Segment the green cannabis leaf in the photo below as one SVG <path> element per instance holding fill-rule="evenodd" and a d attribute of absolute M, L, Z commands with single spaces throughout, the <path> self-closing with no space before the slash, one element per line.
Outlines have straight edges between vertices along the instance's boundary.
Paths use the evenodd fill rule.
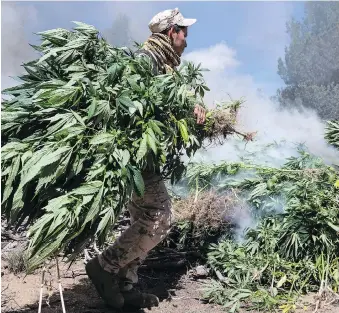
<path fill-rule="evenodd" d="M 76 26 L 72 31 L 59 28 L 38 33 L 42 41 L 39 46 L 33 46 L 42 56 L 23 65 L 26 73 L 19 77 L 23 84 L 2 91 L 8 97 L 2 103 L 2 153 L 1 157 L 2 179 L 2 208 L 8 219 L 17 227 L 24 222 L 31 226 L 29 230 L 29 270 L 34 269 L 54 253 L 63 249 L 65 253 L 74 255 L 92 236 L 99 235 L 104 243 L 105 235 L 130 198 L 133 191 L 140 195 L 144 193 L 143 171 L 149 167 L 159 170 L 163 176 L 173 182 L 181 178 L 184 167 L 179 157 L 184 154 L 191 156 L 200 148 L 208 133 L 196 124 L 194 109 L 196 102 L 203 103 L 198 91 L 208 90 L 204 83 L 200 67 L 192 64 L 185 65 L 172 73 L 156 76 L 152 74 L 151 62 L 136 56 L 134 52 L 111 46 L 102 38 L 94 27 L 80 22 L 75 22 Z"/>

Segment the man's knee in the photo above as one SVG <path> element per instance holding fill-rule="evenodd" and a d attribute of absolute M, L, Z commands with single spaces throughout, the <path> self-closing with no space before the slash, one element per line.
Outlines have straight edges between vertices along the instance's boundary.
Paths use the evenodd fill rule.
<path fill-rule="evenodd" d="M 153 206 L 149 206 L 145 207 L 144 214 L 144 218 L 145 218 L 150 221 L 155 222 L 160 222 L 166 225 L 170 226 L 172 218 L 171 206 L 171 202 L 170 199 L 164 201 L 160 204 L 161 203 L 154 203 L 154 208 Z"/>
<path fill-rule="evenodd" d="M 154 236 L 158 236 L 160 235 L 161 237 L 166 236 L 170 229 L 172 224 L 172 214 L 171 210 L 170 205 L 167 205 L 165 209 L 156 209 L 150 208 L 145 212 L 143 220 L 148 229 L 148 233 L 153 237 Z"/>
<path fill-rule="evenodd" d="M 172 214 L 171 210 L 167 210 L 162 216 L 161 222 L 162 228 L 164 231 L 168 232 L 170 229 L 172 225 Z"/>

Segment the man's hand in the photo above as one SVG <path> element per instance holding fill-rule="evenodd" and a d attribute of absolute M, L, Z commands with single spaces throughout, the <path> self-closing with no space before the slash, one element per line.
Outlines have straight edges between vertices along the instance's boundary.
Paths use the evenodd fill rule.
<path fill-rule="evenodd" d="M 197 117 L 197 123 L 199 124 L 203 124 L 205 122 L 206 118 L 206 111 L 202 106 L 198 105 L 196 105 L 194 109 L 194 113 Z"/>

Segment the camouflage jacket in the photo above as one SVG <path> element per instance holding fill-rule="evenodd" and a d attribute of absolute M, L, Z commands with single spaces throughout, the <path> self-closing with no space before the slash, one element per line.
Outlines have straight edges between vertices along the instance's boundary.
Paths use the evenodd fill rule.
<path fill-rule="evenodd" d="M 150 59 L 152 63 L 152 67 L 153 73 L 154 75 L 158 75 L 165 74 L 166 72 L 166 67 L 162 66 L 158 61 L 157 59 L 153 54 L 153 53 L 147 50 L 141 49 L 139 49 L 135 54 L 136 57 L 145 57 Z"/>

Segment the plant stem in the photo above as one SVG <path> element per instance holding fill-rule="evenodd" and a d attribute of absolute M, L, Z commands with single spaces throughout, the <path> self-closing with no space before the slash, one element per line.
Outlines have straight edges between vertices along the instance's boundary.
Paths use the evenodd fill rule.
<path fill-rule="evenodd" d="M 44 266 L 42 271 L 42 275 L 41 286 L 40 291 L 39 304 L 38 313 L 41 313 L 42 302 L 42 298 L 44 283 L 44 278 L 46 270 L 45 266 Z"/>
<path fill-rule="evenodd" d="M 62 289 L 60 274 L 59 265 L 57 255 L 55 255 L 57 271 L 57 275 L 59 288 L 60 296 L 61 300 L 62 308 L 63 313 L 66 313 L 64 301 Z"/>

